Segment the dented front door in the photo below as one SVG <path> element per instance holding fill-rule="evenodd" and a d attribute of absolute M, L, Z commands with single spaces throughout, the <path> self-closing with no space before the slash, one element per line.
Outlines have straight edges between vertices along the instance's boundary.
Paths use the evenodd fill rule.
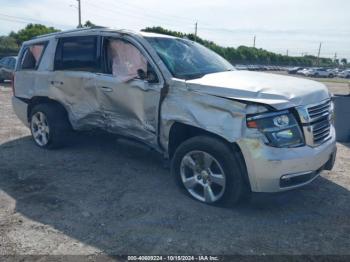
<path fill-rule="evenodd" d="M 160 97 L 160 91 L 163 84 L 159 71 L 155 71 L 155 66 L 147 53 L 137 42 L 130 38 L 126 37 L 120 38 L 105 37 L 102 44 L 103 72 L 96 75 L 96 85 L 98 93 L 98 97 L 103 113 L 105 121 L 105 125 L 108 131 L 121 134 L 138 139 L 152 146 L 156 146 L 157 143 L 158 109 Z M 153 77 L 150 81 L 150 71 Z"/>
<path fill-rule="evenodd" d="M 138 139 L 152 145 L 156 144 L 158 116 L 158 107 L 160 96 L 160 86 L 157 84 L 149 84 L 148 82 L 138 79 L 131 80 L 127 82 L 118 82 L 115 77 L 105 74 L 99 74 L 96 79 L 96 83 L 99 93 L 98 98 L 105 117 L 107 131 L 118 133 Z"/>

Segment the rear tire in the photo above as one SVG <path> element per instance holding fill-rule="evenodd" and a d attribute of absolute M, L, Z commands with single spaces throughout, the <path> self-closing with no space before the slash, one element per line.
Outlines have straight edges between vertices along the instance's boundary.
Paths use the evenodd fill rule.
<path fill-rule="evenodd" d="M 52 149 L 59 148 L 65 145 L 70 135 L 72 130 L 68 118 L 66 111 L 60 106 L 56 104 L 50 104 L 41 104 L 37 105 L 31 110 L 30 117 L 30 127 L 33 139 L 36 145 L 42 148 L 48 149 Z"/>
<path fill-rule="evenodd" d="M 238 152 L 232 149 L 225 143 L 219 139 L 208 136 L 198 136 L 189 139 L 182 143 L 177 149 L 172 160 L 171 167 L 172 174 L 181 188 L 191 196 L 196 199 L 207 204 L 230 206 L 235 205 L 245 198 L 250 191 L 248 186 L 244 179 L 246 170 L 243 161 Z"/>

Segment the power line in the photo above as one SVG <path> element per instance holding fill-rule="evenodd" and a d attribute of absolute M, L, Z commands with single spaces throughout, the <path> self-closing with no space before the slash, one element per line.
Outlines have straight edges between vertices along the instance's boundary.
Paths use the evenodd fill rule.
<path fill-rule="evenodd" d="M 186 18 L 179 18 L 179 17 L 167 14 L 162 16 L 163 15 L 156 15 L 159 14 L 159 10 L 152 10 L 152 13 L 147 12 L 147 9 L 143 9 L 141 13 L 137 11 L 140 11 L 140 7 L 138 6 L 134 8 L 133 6 L 129 6 L 129 4 L 124 5 L 122 4 L 108 3 L 111 8 L 106 9 L 104 6 L 107 6 L 107 3 L 101 6 L 102 3 L 97 4 L 91 0 L 86 0 L 86 4 L 104 10 L 113 14 L 118 13 L 124 16 L 139 18 L 145 20 L 152 21 L 158 25 L 166 25 L 181 28 L 185 25 L 189 28 L 193 26 L 189 26 L 194 22 L 194 19 Z"/>
<path fill-rule="evenodd" d="M 182 17 L 167 13 L 162 11 L 158 9 L 153 9 L 148 11 L 147 9 L 142 9 L 142 10 L 145 14 L 148 17 L 152 17 L 158 19 L 163 19 L 161 20 L 168 19 L 169 21 L 169 18 L 174 21 L 177 20 L 177 24 L 178 22 L 185 23 L 193 23 L 193 19 L 188 17 Z M 121 6 L 124 10 L 126 9 L 130 9 L 128 10 L 135 14 L 139 11 L 140 11 L 140 6 L 131 3 L 119 0 L 117 4 L 113 2 L 109 2 L 105 4 L 113 7 L 117 10 L 121 9 Z"/>
<path fill-rule="evenodd" d="M 66 28 L 69 25 L 64 25 L 60 24 L 52 23 L 48 21 L 36 19 L 31 18 L 27 17 L 22 17 L 10 15 L 5 14 L 1 13 L 0 12 L 0 16 L 2 16 L 4 20 L 5 19 L 14 21 L 16 20 L 21 23 L 42 23 L 57 26 Z"/>
<path fill-rule="evenodd" d="M 167 25 L 170 26 L 182 27 L 185 25 L 183 24 L 179 25 L 177 22 L 176 24 L 168 21 L 164 23 L 164 19 L 161 19 L 150 16 L 147 16 L 135 13 L 135 12 L 126 11 L 120 8 L 120 7 L 117 9 L 108 9 L 99 5 L 90 2 L 86 2 L 86 5 L 97 8 L 99 8 L 100 11 L 103 10 L 112 14 L 115 16 L 117 14 L 115 13 L 120 14 L 124 16 L 135 17 L 133 18 L 141 19 L 144 21 L 145 19 L 150 21 L 154 21 L 155 24 Z M 96 15 L 96 11 L 92 14 L 95 16 Z M 105 20 L 107 17 L 104 17 Z M 108 17 L 109 20 L 111 18 L 109 17 Z"/>

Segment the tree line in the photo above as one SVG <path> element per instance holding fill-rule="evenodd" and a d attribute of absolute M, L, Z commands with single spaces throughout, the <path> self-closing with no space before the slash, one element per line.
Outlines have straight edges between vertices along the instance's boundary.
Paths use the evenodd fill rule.
<path fill-rule="evenodd" d="M 214 51 L 222 56 L 227 60 L 233 64 L 250 64 L 273 65 L 306 66 L 304 67 L 319 66 L 330 67 L 339 66 L 341 62 L 344 65 L 348 64 L 346 59 L 333 61 L 332 59 L 328 58 L 321 58 L 319 59 L 315 56 L 307 55 L 300 57 L 296 57 L 283 55 L 270 52 L 261 48 L 257 48 L 244 46 L 240 46 L 236 48 L 232 47 L 223 47 L 211 41 L 206 40 L 192 34 L 188 34 L 180 32 L 168 30 L 161 27 L 147 27 L 141 31 L 150 32 L 164 34 L 173 36 L 177 37 L 186 38 L 190 40 L 195 41 L 205 46 Z"/>
<path fill-rule="evenodd" d="M 223 47 L 215 43 L 216 42 L 206 40 L 192 34 L 188 34 L 180 32 L 168 30 L 161 27 L 148 27 L 142 30 L 143 31 L 170 35 L 195 41 L 209 48 L 217 53 L 233 64 L 251 64 L 274 65 L 305 66 L 321 66 L 330 67 L 339 66 L 340 64 L 347 65 L 346 59 L 332 61 L 334 60 L 327 58 L 318 58 L 314 56 L 310 56 L 295 57 L 278 54 L 259 48 L 240 46 L 236 48 L 232 47 Z M 59 29 L 38 24 L 29 24 L 25 27 L 17 32 L 12 32 L 6 36 L 0 36 L 0 57 L 11 55 L 16 55 L 22 43 L 36 36 L 60 31 Z M 87 21 L 84 26 L 94 26 L 93 22 Z"/>

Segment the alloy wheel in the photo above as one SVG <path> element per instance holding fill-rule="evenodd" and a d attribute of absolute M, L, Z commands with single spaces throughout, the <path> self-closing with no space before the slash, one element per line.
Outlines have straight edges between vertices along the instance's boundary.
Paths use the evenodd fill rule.
<path fill-rule="evenodd" d="M 50 131 L 48 123 L 47 118 L 44 113 L 40 112 L 36 112 L 32 117 L 31 122 L 31 131 L 34 139 L 36 143 L 40 146 L 44 146 L 48 144 Z"/>
<path fill-rule="evenodd" d="M 226 181 L 226 176 L 224 172 L 222 167 L 217 159 L 208 153 L 203 151 L 191 151 L 186 154 L 182 159 L 180 166 L 180 172 L 182 181 L 184 186 L 189 193 L 195 198 L 200 201 L 208 203 L 212 203 L 218 201 L 223 195 L 225 191 Z"/>

